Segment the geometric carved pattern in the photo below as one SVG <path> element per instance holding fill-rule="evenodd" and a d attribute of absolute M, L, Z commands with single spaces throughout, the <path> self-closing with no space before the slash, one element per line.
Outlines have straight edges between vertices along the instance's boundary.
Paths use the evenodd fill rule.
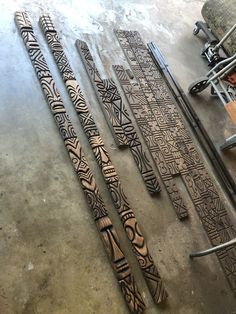
<path fill-rule="evenodd" d="M 138 32 L 124 31 L 117 30 L 116 34 L 122 48 L 126 55 L 135 76 L 140 85 L 138 90 L 143 92 L 141 96 L 147 100 L 148 105 L 141 111 L 140 107 L 137 108 L 133 107 L 133 111 L 136 118 L 140 115 L 147 121 L 151 115 L 155 117 L 157 128 L 156 138 L 160 138 L 158 149 L 162 152 L 168 146 L 174 147 L 172 158 L 164 155 L 164 161 L 174 160 L 175 164 L 175 170 L 179 172 L 191 197 L 206 232 L 213 246 L 223 243 L 235 237 L 236 233 L 212 180 L 207 172 L 204 164 L 178 111 L 177 106 L 160 72 L 154 63 L 149 53 Z M 236 296 L 236 247 L 230 247 L 217 253 L 220 262 L 232 289 Z M 131 96 L 128 96 L 128 91 L 133 85 L 128 83 L 122 68 L 116 67 L 116 72 L 123 85 L 126 94 L 129 99 L 133 99 L 133 90 L 131 90 Z"/>
<path fill-rule="evenodd" d="M 178 169 L 175 163 L 171 162 L 169 150 L 163 147 L 163 143 L 161 135 L 159 133 L 159 128 L 156 120 L 152 113 L 150 115 L 149 105 L 146 98 L 144 94 L 137 84 L 131 83 L 129 78 L 126 72 L 122 66 L 113 66 L 122 88 L 126 96 L 131 108 L 134 115 L 148 147 L 155 161 L 160 174 L 162 178 L 167 191 L 174 208 L 179 219 L 183 219 L 187 218 L 188 214 L 185 204 L 172 177 L 172 174 L 178 173 Z"/>
<path fill-rule="evenodd" d="M 53 53 L 55 60 L 61 73 L 63 73 L 63 78 L 65 82 L 68 80 L 74 80 L 75 77 L 67 59 L 61 46 L 59 42 L 59 39 L 51 20 L 49 16 L 45 15 L 40 18 L 41 27 L 44 33 L 54 52 Z M 101 106 L 103 110 L 104 115 L 110 128 L 114 138 L 118 146 L 127 146 L 127 140 L 123 130 L 117 118 L 112 114 L 111 106 L 108 102 L 105 107 Z M 102 91 L 103 83 L 100 77 L 96 78 Z M 98 97 L 99 101 L 103 101 Z"/>
<path fill-rule="evenodd" d="M 117 87 L 115 83 L 111 78 L 103 80 L 105 88 L 106 88 L 107 94 L 113 106 L 113 110 L 119 121 L 124 131 L 132 154 L 135 160 L 140 171 L 144 181 L 150 194 L 154 194 L 160 191 L 160 186 L 150 163 L 144 151 L 143 150 L 142 145 L 131 121 L 128 113 L 125 107 L 120 94 Z"/>
<path fill-rule="evenodd" d="M 104 179 L 106 183 L 115 207 L 118 212 L 127 235 L 131 243 L 138 262 L 153 298 L 156 303 L 160 303 L 166 299 L 167 295 L 163 284 L 161 278 L 149 252 L 148 248 L 132 209 L 125 194 L 118 176 L 111 161 L 108 153 L 100 135 L 94 120 L 90 112 L 76 79 L 67 79 L 67 73 L 70 73 L 70 77 L 75 77 L 71 69 L 68 71 L 60 65 L 60 59 L 56 58 L 55 53 L 62 52 L 65 60 L 64 63 L 69 65 L 68 61 L 63 51 L 63 48 L 57 36 L 57 33 L 49 16 L 41 16 L 40 22 L 50 48 L 55 59 L 67 89 L 81 122 L 83 129 L 87 136 L 96 160 L 102 171 Z M 48 23 L 50 23 L 50 27 L 46 27 Z"/>
<path fill-rule="evenodd" d="M 103 243 L 109 259 L 113 268 L 127 304 L 131 312 L 140 313 L 144 311 L 145 305 L 139 292 L 136 286 L 135 281 L 123 252 L 121 250 L 117 234 L 108 215 L 96 184 L 95 180 L 82 151 L 81 146 L 61 100 L 50 72 L 33 32 L 31 24 L 26 13 L 22 12 L 16 12 L 15 16 L 17 25 L 20 31 L 29 55 L 36 72 L 42 88 L 62 137 L 72 163 L 79 179 L 92 214 L 99 232 L 100 237 Z"/>
<path fill-rule="evenodd" d="M 143 149 L 140 141 L 126 110 L 120 94 L 115 83 L 112 79 L 106 79 L 102 80 L 99 73 L 92 56 L 87 45 L 84 41 L 76 40 L 76 45 L 88 74 L 94 87 L 97 92 L 98 98 L 102 99 L 102 106 L 109 109 L 111 115 L 116 117 L 117 121 L 124 131 L 128 145 L 129 145 L 131 152 L 144 181 L 148 190 L 150 194 L 154 194 L 160 191 L 160 186 L 158 182 L 157 178 L 147 157 Z"/>

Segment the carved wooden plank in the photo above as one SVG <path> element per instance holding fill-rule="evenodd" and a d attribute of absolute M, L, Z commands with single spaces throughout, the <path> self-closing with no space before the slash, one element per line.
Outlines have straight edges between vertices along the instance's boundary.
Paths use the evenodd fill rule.
<path fill-rule="evenodd" d="M 141 88 L 148 102 L 149 108 L 151 108 L 151 111 L 154 116 L 154 120 L 157 120 L 158 116 L 158 124 L 159 128 L 155 130 L 155 133 L 161 143 L 162 148 L 162 152 L 166 154 L 166 160 L 167 164 L 170 164 L 170 168 L 172 168 L 172 174 L 180 174 L 180 166 L 183 165 L 183 158 L 178 152 L 175 141 L 172 135 L 172 131 L 175 131 L 176 126 L 174 120 L 172 117 L 173 112 L 169 112 L 163 108 L 156 106 L 156 100 L 154 95 L 149 85 L 146 80 L 145 74 L 147 71 L 144 65 L 145 73 L 142 69 L 139 63 L 140 58 L 136 60 L 137 56 L 132 49 L 126 37 L 126 35 L 131 33 L 129 32 L 124 32 L 120 31 L 119 36 L 123 36 L 123 47 L 125 47 L 125 52 L 131 61 L 132 63 L 132 69 L 135 76 L 138 80 Z M 162 113 L 161 110 L 165 110 L 165 114 Z"/>
<path fill-rule="evenodd" d="M 103 176 L 106 183 L 114 204 L 119 214 L 125 230 L 130 241 L 150 291 L 155 302 L 159 303 L 165 300 L 167 296 L 167 294 L 156 266 L 155 265 L 150 254 L 146 243 L 132 209 L 125 194 L 118 176 L 111 161 L 108 153 L 100 135 L 94 120 L 85 101 L 84 97 L 76 80 L 73 72 L 70 67 L 66 56 L 63 51 L 63 48 L 59 40 L 57 33 L 49 16 L 44 16 L 40 18 L 40 22 L 48 43 L 66 86 L 69 94 L 77 112 L 84 130 L 87 136 L 97 162 L 102 170 Z M 60 53 L 63 57 L 58 56 Z"/>
<path fill-rule="evenodd" d="M 104 85 L 107 91 L 108 96 L 111 100 L 113 107 L 114 112 L 118 119 L 124 131 L 127 138 L 129 147 L 140 172 L 147 188 L 150 194 L 152 195 L 160 191 L 160 186 L 155 174 L 149 161 L 143 149 L 139 138 L 137 133 L 134 128 L 133 124 L 125 107 L 121 96 L 115 83 L 112 79 L 103 79 Z"/>
<path fill-rule="evenodd" d="M 93 67 L 89 68 L 85 66 L 86 69 L 90 78 L 92 77 L 91 81 L 95 90 L 99 102 L 104 115 L 110 128 L 111 132 L 116 143 L 118 147 L 123 147 L 128 146 L 127 138 L 123 129 L 116 115 L 114 115 L 111 102 L 104 100 L 106 99 L 105 94 L 106 91 L 102 80 L 97 70 L 92 68 Z M 60 71 L 64 71 L 64 76 L 67 80 L 68 78 L 74 79 L 71 68 L 68 63 L 68 61 L 63 51 L 61 51 L 61 48 L 57 46 L 57 40 L 56 35 L 51 39 L 56 38 L 55 42 L 52 43 L 54 50 L 54 54 L 56 61 L 60 63 Z M 43 16 L 44 20 L 40 19 L 43 21 L 43 25 L 49 25 L 50 21 L 49 22 L 50 16 Z M 51 33 L 52 35 L 55 30 L 50 32 L 46 30 L 49 39 Z M 95 85 L 93 84 L 94 80 L 96 83 Z M 93 72 L 90 71 L 93 70 Z"/>
<path fill-rule="evenodd" d="M 137 287 L 129 266 L 125 257 L 120 247 L 118 236 L 107 213 L 102 199 L 97 187 L 95 180 L 82 151 L 80 143 L 65 109 L 56 86 L 34 34 L 32 26 L 26 13 L 22 12 L 16 12 L 15 16 L 16 22 L 28 52 L 30 58 L 35 69 L 43 91 L 68 152 L 74 168 L 77 174 L 97 227 L 109 259 L 113 268 L 127 304 L 131 312 L 136 313 L 143 313 L 145 306 Z"/>
<path fill-rule="evenodd" d="M 172 138 L 176 142 L 176 146 L 183 159 L 185 166 L 180 169 L 180 171 L 184 179 L 186 174 L 190 172 L 195 173 L 194 176 L 199 173 L 199 169 L 205 169 L 204 165 L 187 130 L 186 129 L 180 116 L 175 103 L 170 96 L 170 93 L 160 73 L 155 66 L 146 47 L 142 42 L 141 38 L 137 32 L 129 32 L 127 36 L 126 36 L 142 70 L 145 68 L 145 78 L 153 94 L 156 101 L 152 105 L 152 110 L 157 120 L 161 115 L 162 119 L 165 115 L 166 119 L 164 127 L 170 129 Z M 193 202 L 195 199 L 195 193 L 190 192 Z M 207 188 L 204 189 L 207 193 Z M 187 181 L 186 184 L 188 186 Z"/>
<path fill-rule="evenodd" d="M 149 75 L 145 75 L 147 81 L 149 85 L 152 89 L 155 94 L 156 101 L 152 106 L 159 108 L 161 107 L 163 111 L 164 110 L 162 115 L 170 113 L 169 115 L 176 126 L 176 130 L 172 130 L 174 137 L 179 139 L 178 144 L 179 150 L 184 159 L 187 168 L 183 169 L 182 172 L 191 171 L 195 169 L 198 173 L 198 169 L 205 169 L 200 157 L 185 127 L 179 114 L 175 104 L 172 99 L 169 95 L 168 89 L 160 73 L 157 69 L 153 63 L 149 53 L 146 48 L 137 32 L 129 32 L 129 37 L 127 37 L 131 47 L 136 53 L 137 59 L 143 70 L 143 65 L 145 68 L 145 71 L 149 73 Z M 195 196 L 193 192 L 191 193 L 193 200 Z M 145 60 L 145 66 L 143 61 L 141 60 Z M 206 172 L 205 175 L 209 175 Z M 207 184 L 207 189 L 209 186 Z"/>
<path fill-rule="evenodd" d="M 155 161 L 166 188 L 175 210 L 177 215 L 179 219 L 185 219 L 188 215 L 187 208 L 174 181 L 172 177 L 172 172 L 177 173 L 176 169 L 175 164 L 167 163 L 166 160 L 170 159 L 167 154 L 163 155 L 160 146 L 162 147 L 162 141 L 158 135 L 159 129 L 157 122 L 153 116 L 154 115 L 149 114 L 149 110 L 147 101 L 142 91 L 139 87 L 137 83 L 131 83 L 127 74 L 123 66 L 118 66 L 114 65 L 113 68 L 130 105 L 130 106 L 148 147 Z"/>
<path fill-rule="evenodd" d="M 174 140 L 182 159 L 182 165 L 179 169 L 182 177 L 209 238 L 213 246 L 225 242 L 235 237 L 236 233 L 233 227 L 227 212 L 220 198 L 212 180 L 207 172 L 203 162 L 187 130 L 177 109 L 177 105 L 170 95 L 170 92 L 161 74 L 155 65 L 149 53 L 140 36 L 137 32 L 128 32 L 118 31 L 116 33 L 119 39 L 120 43 L 128 58 L 134 74 L 142 83 L 142 88 L 143 92 L 150 93 L 150 102 L 149 113 L 154 115 L 158 123 L 164 130 L 168 127 L 171 131 L 171 140 Z M 234 294 L 236 294 L 236 248 L 232 247 L 217 254 Z M 165 137 L 164 141 L 168 142 L 170 140 Z"/>
<path fill-rule="evenodd" d="M 78 40 L 76 42 L 77 47 L 87 71 L 90 75 L 91 81 L 97 91 L 100 95 L 103 102 L 104 106 L 109 106 L 112 113 L 117 119 L 124 131 L 127 139 L 127 141 L 134 159 L 141 174 L 145 184 L 150 194 L 154 194 L 160 191 L 160 186 L 158 182 L 157 178 L 147 157 L 143 149 L 140 141 L 127 112 L 121 97 L 118 91 L 117 87 L 112 79 L 108 79 L 102 80 L 103 84 L 102 86 L 100 82 L 101 81 L 100 76 L 94 61 L 87 45 L 84 41 Z"/>

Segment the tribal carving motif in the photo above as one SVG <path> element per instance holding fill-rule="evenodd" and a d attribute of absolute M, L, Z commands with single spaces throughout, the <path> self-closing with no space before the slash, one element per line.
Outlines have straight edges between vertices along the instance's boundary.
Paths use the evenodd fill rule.
<path fill-rule="evenodd" d="M 115 83 L 112 79 L 108 79 L 102 80 L 96 66 L 91 54 L 87 45 L 84 41 L 78 40 L 77 39 L 76 43 L 78 50 L 89 75 L 92 83 L 102 101 L 104 106 L 108 108 L 109 106 L 112 115 L 115 116 L 125 133 L 131 152 L 140 172 L 148 190 L 150 194 L 154 194 L 160 191 L 160 186 L 158 182 L 157 178 L 147 157 L 143 149 L 140 141 L 123 103 L 121 96 L 118 91 L 117 87 Z"/>
<path fill-rule="evenodd" d="M 103 176 L 113 201 L 114 205 L 117 210 L 133 249 L 150 291 L 155 302 L 159 303 L 165 300 L 167 296 L 167 293 L 162 282 L 161 278 L 149 252 L 148 248 L 132 209 L 125 194 L 118 176 L 111 161 L 108 153 L 100 135 L 94 120 L 85 101 L 84 97 L 76 80 L 71 78 L 75 76 L 73 72 L 60 64 L 61 58 L 58 57 L 59 50 L 63 54 L 64 64 L 68 64 L 68 61 L 63 51 L 62 45 L 59 40 L 55 29 L 49 16 L 44 16 L 39 19 L 49 46 L 53 54 L 72 101 L 78 114 L 85 133 L 87 136 L 97 162 L 102 170 Z M 71 77 L 67 80 L 69 72 Z"/>
<path fill-rule="evenodd" d="M 112 66 L 120 82 L 122 88 L 125 94 L 136 119 L 146 142 L 155 161 L 164 183 L 177 215 L 179 219 L 185 219 L 188 215 L 187 209 L 185 204 L 172 177 L 172 174 L 178 173 L 175 166 L 167 154 L 168 150 L 161 150 L 160 146 L 162 145 L 162 139 L 156 133 L 160 130 L 155 119 L 154 115 L 149 112 L 149 105 L 147 100 L 145 96 L 142 91 L 136 83 L 131 83 L 129 78 L 126 72 L 122 66 Z"/>
<path fill-rule="evenodd" d="M 36 72 L 42 88 L 63 140 L 76 173 L 78 177 L 99 232 L 100 237 L 103 243 L 109 259 L 113 268 L 127 304 L 131 312 L 136 313 L 143 313 L 145 305 L 139 292 L 127 261 L 120 247 L 118 236 L 107 213 L 104 204 L 97 187 L 95 180 L 82 151 L 80 143 L 71 123 L 61 99 L 43 55 L 34 34 L 29 18 L 25 12 L 16 12 L 15 17 L 17 25 L 19 29 L 29 55 Z"/>
<path fill-rule="evenodd" d="M 59 42 L 58 36 L 53 25 L 51 27 L 50 23 L 51 21 L 49 16 L 42 16 L 40 19 L 42 28 L 49 43 L 53 51 L 54 58 L 58 65 L 60 72 L 63 73 L 63 78 L 65 82 L 68 80 L 74 80 L 75 78 L 67 59 L 65 55 Z M 97 94 L 98 99 L 101 104 L 102 109 L 105 117 L 110 128 L 116 143 L 120 147 L 128 145 L 127 139 L 125 135 L 124 131 L 117 117 L 113 113 L 112 107 L 110 102 L 103 102 L 104 96 L 105 91 L 102 79 L 100 77 L 98 72 L 94 72 L 94 78 L 96 78 L 96 88 L 95 90 Z M 90 72 L 87 73 L 90 74 Z"/>
<path fill-rule="evenodd" d="M 86 61 L 83 57 L 83 55 L 81 55 L 83 62 L 89 77 L 96 93 L 99 102 L 105 117 L 106 117 L 108 124 L 111 128 L 112 133 L 115 140 L 118 146 L 127 146 L 128 144 L 126 136 L 124 131 L 117 116 L 114 113 L 114 112 L 111 101 L 109 101 L 106 97 L 106 91 L 103 80 L 102 79 L 94 64 L 93 60 L 91 60 L 91 63 L 86 62 Z M 80 53 L 80 40 L 76 40 L 76 45 Z M 85 42 L 81 42 L 82 44 L 83 43 L 87 46 Z"/>
<path fill-rule="evenodd" d="M 226 210 L 221 200 L 212 180 L 206 170 L 205 166 L 177 109 L 177 105 L 170 94 L 171 94 L 161 74 L 155 65 L 149 53 L 140 36 L 137 32 L 121 31 L 115 31 L 121 46 L 126 55 L 139 86 L 132 83 L 121 66 L 115 66 L 115 70 L 125 93 L 128 98 L 141 130 L 146 138 L 150 147 L 154 136 L 157 141 L 157 149 L 162 153 L 163 159 L 171 174 L 180 174 L 190 195 L 209 238 L 213 246 L 226 242 L 233 238 L 236 234 Z M 236 294 L 236 247 L 231 247 L 217 253 L 220 262 L 234 293 Z M 150 121 L 150 117 L 155 117 L 150 126 L 155 125 L 154 129 L 146 130 L 147 126 L 147 121 Z M 159 169 L 160 169 L 159 162 L 156 160 Z"/>

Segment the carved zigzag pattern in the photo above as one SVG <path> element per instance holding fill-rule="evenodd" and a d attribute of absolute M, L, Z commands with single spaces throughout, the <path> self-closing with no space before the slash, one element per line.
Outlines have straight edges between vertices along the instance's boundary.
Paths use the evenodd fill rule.
<path fill-rule="evenodd" d="M 16 21 L 20 31 L 23 29 L 22 36 L 24 41 L 33 65 L 38 76 L 43 91 L 47 100 L 52 113 L 70 157 L 71 161 L 80 181 L 83 190 L 88 204 L 90 208 L 108 257 L 113 268 L 122 292 L 130 311 L 134 313 L 141 313 L 145 310 L 145 305 L 139 292 L 127 261 L 120 247 L 119 240 L 111 221 L 109 218 L 102 199 L 97 187 L 94 177 L 85 158 L 78 138 L 75 133 L 71 122 L 66 111 L 49 70 L 48 69 L 46 77 L 41 75 L 40 66 L 38 60 L 44 60 L 42 69 L 44 72 L 46 63 L 33 32 L 32 27 L 28 27 L 29 22 L 26 13 L 20 12 L 16 12 Z M 32 54 L 28 44 L 35 49 L 37 53 Z M 25 29 L 29 32 L 31 36 L 27 36 Z M 30 43 L 27 42 L 27 38 L 30 39 Z"/>
<path fill-rule="evenodd" d="M 175 163 L 190 195 L 212 245 L 217 245 L 225 242 L 234 237 L 236 233 L 231 223 L 227 212 L 222 203 L 212 180 L 206 170 L 203 162 L 187 130 L 177 109 L 177 105 L 170 95 L 170 92 L 160 72 L 153 62 L 151 57 L 138 32 L 120 31 L 115 31 L 121 46 L 125 53 L 135 76 L 140 85 L 139 90 L 145 97 L 147 104 L 147 112 L 142 110 L 136 101 L 133 111 L 139 123 L 140 129 L 143 129 L 143 125 L 150 122 L 150 114 L 154 117 L 152 124 L 156 126 L 156 135 L 158 147 L 162 154 L 165 149 L 163 162 L 169 163 L 172 159 Z M 217 254 L 231 286 L 236 296 L 236 247 L 231 247 Z M 116 66 L 115 70 L 128 98 L 131 99 L 130 94 L 135 94 L 135 88 L 129 81 L 122 66 Z M 160 160 L 156 159 L 157 165 L 160 171 Z M 131 107 L 133 107 L 133 102 L 134 96 L 132 96 Z M 148 143 L 151 143 L 150 134 Z M 127 85 L 130 88 L 128 93 Z M 176 149 L 178 154 L 176 159 Z M 171 144 L 175 142 L 174 146 Z"/>
<path fill-rule="evenodd" d="M 157 303 L 164 301 L 166 299 L 167 295 L 157 269 L 149 253 L 146 242 L 141 232 L 133 212 L 123 189 L 120 181 L 103 142 L 100 136 L 95 123 L 76 80 L 66 80 L 66 86 L 79 117 L 92 149 L 97 162 L 102 170 L 103 176 L 112 198 L 114 205 L 118 212 L 128 237 L 131 242 L 139 263 L 141 269 L 145 274 L 147 265 L 152 266 L 153 272 L 152 282 L 146 276 L 147 283 L 150 288 L 151 293 L 154 291 L 153 288 L 154 282 L 156 287 L 155 291 L 160 291 L 160 295 L 153 295 L 154 301 Z M 63 50 L 59 41 L 57 45 L 60 45 L 60 50 Z M 53 52 L 53 47 L 49 45 Z M 64 73 L 61 73 L 63 78 Z"/>
<path fill-rule="evenodd" d="M 146 155 L 143 150 L 143 148 L 129 116 L 126 110 L 120 94 L 115 83 L 112 79 L 101 80 L 100 76 L 87 45 L 84 41 L 77 40 L 76 44 L 82 59 L 87 70 L 91 75 L 91 80 L 94 85 L 95 89 L 97 89 L 97 93 L 100 93 L 104 106 L 109 109 L 111 115 L 116 118 L 123 129 L 129 146 L 134 159 L 150 194 L 154 194 L 160 192 L 160 186 L 156 176 L 150 163 Z"/>

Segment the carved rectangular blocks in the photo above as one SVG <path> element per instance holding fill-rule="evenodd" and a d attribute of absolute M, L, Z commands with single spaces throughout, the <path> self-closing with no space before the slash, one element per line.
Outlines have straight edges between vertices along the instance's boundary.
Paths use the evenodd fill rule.
<path fill-rule="evenodd" d="M 212 245 L 217 245 L 235 237 L 236 233 L 231 223 L 227 213 L 211 178 L 207 172 L 203 162 L 188 132 L 178 111 L 176 102 L 172 99 L 171 94 L 161 74 L 155 65 L 149 53 L 140 36 L 137 32 L 125 31 L 115 31 L 115 32 L 122 48 L 130 64 L 132 70 L 140 86 L 137 94 L 143 93 L 141 100 L 147 99 L 145 109 L 138 100 L 138 96 L 134 97 L 135 92 L 134 84 L 130 82 L 122 66 L 115 66 L 115 70 L 125 93 L 130 102 L 131 107 L 143 134 L 147 139 L 149 147 L 154 143 L 156 146 L 155 155 L 158 150 L 162 155 L 154 157 L 164 182 L 166 186 L 167 177 L 174 175 L 176 171 L 180 174 L 190 195 Z M 234 293 L 236 294 L 236 247 L 231 247 L 217 254 Z M 149 131 L 145 124 L 149 125 Z M 168 171 L 165 170 L 167 166 Z"/>
<path fill-rule="evenodd" d="M 187 208 L 180 194 L 172 177 L 171 172 L 173 165 L 165 160 L 164 156 L 170 149 L 164 150 L 166 149 L 159 145 L 163 143 L 162 138 L 160 135 L 160 129 L 155 118 L 149 109 L 149 105 L 147 100 L 144 94 L 137 84 L 131 83 L 127 74 L 122 66 L 113 66 L 121 85 L 133 112 L 141 131 L 153 157 L 156 163 L 157 167 L 165 185 L 177 215 L 179 219 L 183 219 L 187 217 Z M 178 202 L 175 201 L 178 199 Z M 175 161 L 174 167 L 176 163 Z M 178 171 L 174 171 L 175 173 Z"/>

